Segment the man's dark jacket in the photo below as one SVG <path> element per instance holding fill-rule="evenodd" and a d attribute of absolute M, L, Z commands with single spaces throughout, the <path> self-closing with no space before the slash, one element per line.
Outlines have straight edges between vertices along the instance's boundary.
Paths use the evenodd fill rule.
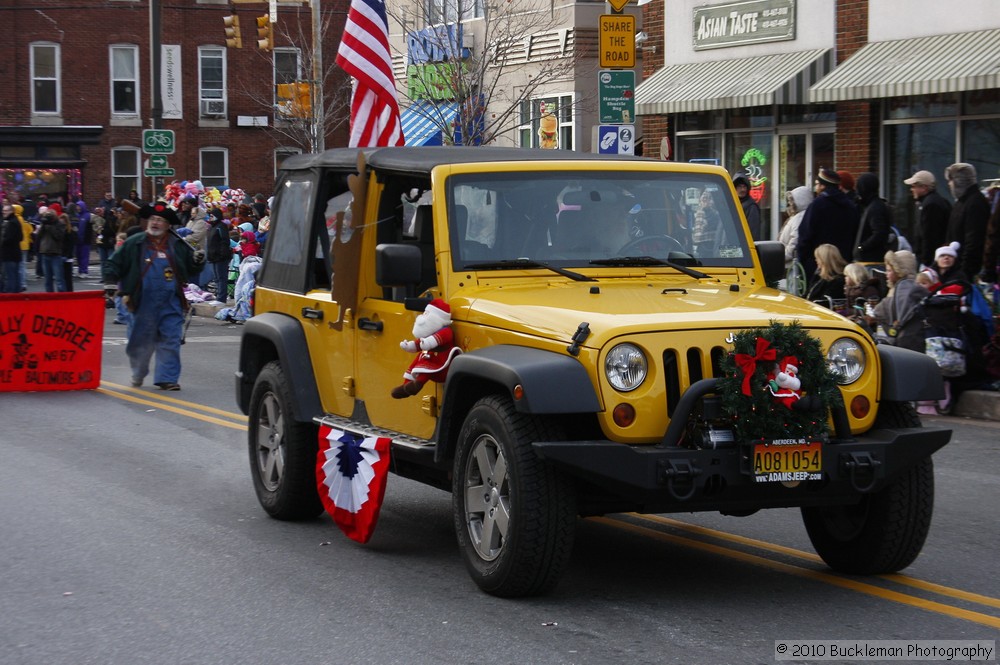
<path fill-rule="evenodd" d="M 845 259 L 849 259 L 852 255 L 860 217 L 857 206 L 842 192 L 835 186 L 830 186 L 807 207 L 800 226 L 797 250 L 798 259 L 802 264 L 808 279 L 812 282 L 816 268 L 814 252 L 819 245 L 827 243 L 835 245 Z"/>
<path fill-rule="evenodd" d="M 854 250 L 853 257 L 856 261 L 869 262 L 882 262 L 889 247 L 888 243 L 891 230 L 891 212 L 885 201 L 878 196 L 879 183 L 875 174 L 865 173 L 858 177 L 856 186 L 862 209 L 857 245 Z"/>
<path fill-rule="evenodd" d="M 129 296 L 133 311 L 139 307 L 144 264 L 144 248 L 147 237 L 146 232 L 139 232 L 129 237 L 117 251 L 104 263 L 103 279 L 106 286 L 121 283 L 120 290 L 123 295 Z M 175 235 L 167 235 L 167 253 L 170 264 L 174 271 L 176 290 L 183 304 L 186 308 L 186 300 L 183 294 L 183 286 L 201 271 L 201 266 L 195 262 L 193 248 Z"/>
<path fill-rule="evenodd" d="M 921 264 L 928 266 L 934 265 L 936 249 L 944 246 L 948 222 L 952 207 L 949 201 L 935 190 L 930 190 L 927 194 L 917 199 L 916 241 L 917 257 Z"/>
<path fill-rule="evenodd" d="M 948 223 L 945 240 L 946 244 L 957 240 L 961 244 L 957 263 L 969 276 L 977 276 L 982 265 L 987 225 L 990 215 L 989 202 L 975 184 L 964 191 L 952 208 Z"/>

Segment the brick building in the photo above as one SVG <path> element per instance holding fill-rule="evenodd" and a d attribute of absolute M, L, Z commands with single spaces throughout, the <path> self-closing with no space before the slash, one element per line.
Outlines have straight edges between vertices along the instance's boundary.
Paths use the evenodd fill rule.
<path fill-rule="evenodd" d="M 99 201 L 108 189 L 122 197 L 135 188 L 144 201 L 161 194 L 164 181 L 200 179 L 205 185 L 241 187 L 250 194 L 272 189 L 277 165 L 286 155 L 310 150 L 304 129 L 313 126 L 279 96 L 277 85 L 312 79 L 312 8 L 308 5 L 278 4 L 272 50 L 258 49 L 256 17 L 268 14 L 268 2 L 230 4 L 221 0 L 8 0 L 0 5 L 0 38 L 8 55 L 0 61 L 0 74 L 6 85 L 0 100 L 0 189 L 53 196 L 82 193 L 87 202 Z M 326 146 L 347 143 L 346 78 L 333 64 L 345 16 L 346 2 L 331 0 L 322 5 L 322 58 L 328 110 L 324 132 Z M 154 126 L 151 36 L 158 12 L 162 117 L 157 126 L 175 131 L 175 152 L 166 157 L 176 176 L 154 180 L 143 175 L 142 131 Z M 243 48 L 227 47 L 223 16 L 237 15 Z"/>
<path fill-rule="evenodd" d="M 919 169 L 936 173 L 945 196 L 943 168 L 959 160 L 974 164 L 982 180 L 1000 177 L 1000 74 L 993 63 L 1000 40 L 1000 19 L 993 0 L 968 0 L 961 10 L 934 0 L 653 0 L 644 4 L 643 26 L 655 51 L 645 54 L 643 83 L 636 90 L 636 110 L 644 130 L 648 154 L 658 155 L 663 137 L 675 160 L 717 162 L 732 172 L 748 172 L 765 218 L 765 237 L 774 238 L 784 218 L 784 192 L 801 185 L 811 185 L 820 166 L 880 176 L 883 194 L 896 209 L 896 222 L 906 231 L 914 212 L 908 189 L 901 181 Z"/>

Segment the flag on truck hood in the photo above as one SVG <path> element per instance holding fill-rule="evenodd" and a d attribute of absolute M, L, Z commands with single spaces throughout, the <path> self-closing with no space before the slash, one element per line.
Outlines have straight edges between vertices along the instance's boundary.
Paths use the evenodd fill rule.
<path fill-rule="evenodd" d="M 318 488 L 321 500 L 326 510 L 345 534 L 352 539 L 365 544 L 374 532 L 384 495 L 389 464 L 390 439 L 383 437 L 364 437 L 322 425 L 319 430 L 319 448 L 316 467 Z"/>

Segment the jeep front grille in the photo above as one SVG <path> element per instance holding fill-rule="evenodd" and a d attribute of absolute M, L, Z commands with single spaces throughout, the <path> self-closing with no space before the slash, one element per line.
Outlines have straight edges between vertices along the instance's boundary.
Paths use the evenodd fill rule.
<path fill-rule="evenodd" d="M 714 346 L 707 350 L 697 347 L 682 349 L 669 348 L 664 350 L 663 357 L 663 364 L 668 416 L 672 417 L 681 396 L 691 384 L 704 378 L 715 378 L 723 376 L 719 365 L 726 351 L 722 346 Z"/>

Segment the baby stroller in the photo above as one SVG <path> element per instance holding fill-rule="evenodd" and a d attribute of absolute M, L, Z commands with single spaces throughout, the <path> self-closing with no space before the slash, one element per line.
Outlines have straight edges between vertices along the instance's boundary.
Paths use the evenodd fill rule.
<path fill-rule="evenodd" d="M 944 377 L 951 378 L 965 375 L 967 366 L 967 342 L 962 314 L 964 299 L 968 296 L 971 285 L 964 282 L 954 282 L 935 285 L 923 302 L 925 318 L 925 337 L 926 353 L 936 361 Z"/>
<path fill-rule="evenodd" d="M 942 415 L 950 412 L 954 397 L 963 390 L 974 386 L 984 378 L 983 374 L 984 360 L 981 350 L 989 338 L 987 323 L 979 315 L 979 304 L 975 301 L 983 296 L 970 282 L 959 280 L 936 285 L 923 302 L 925 317 L 925 353 L 936 361 L 946 382 L 946 401 L 937 404 L 937 412 Z"/>

